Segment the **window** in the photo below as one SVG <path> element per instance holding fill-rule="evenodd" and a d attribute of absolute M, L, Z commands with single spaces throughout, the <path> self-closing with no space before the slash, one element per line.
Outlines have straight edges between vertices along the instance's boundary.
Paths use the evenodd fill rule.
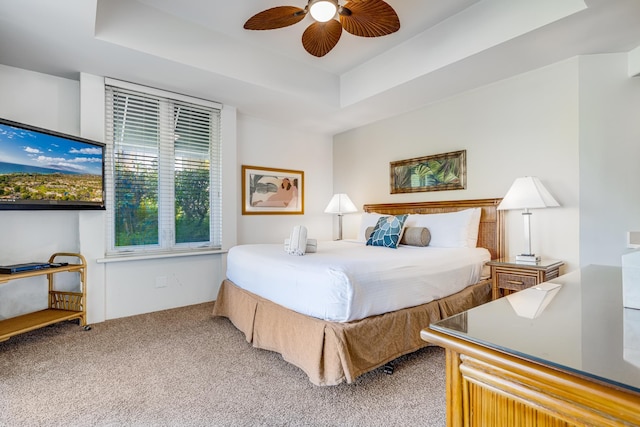
<path fill-rule="evenodd" d="M 201 248 L 217 249 L 221 248 L 221 179 L 220 108 L 217 104 L 151 89 L 135 90 L 125 83 L 123 87 L 107 84 L 106 89 L 107 191 L 107 204 L 110 253 L 161 251 Z"/>

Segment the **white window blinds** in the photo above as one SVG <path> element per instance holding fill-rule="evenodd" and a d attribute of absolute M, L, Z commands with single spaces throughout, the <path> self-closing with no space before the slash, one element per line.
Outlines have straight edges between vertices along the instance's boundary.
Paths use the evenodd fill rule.
<path fill-rule="evenodd" d="M 221 248 L 221 178 L 220 109 L 205 101 L 191 102 L 183 96 L 162 96 L 156 90 L 140 91 L 125 87 L 106 85 L 107 177 L 110 252 L 161 251 L 200 248 Z"/>

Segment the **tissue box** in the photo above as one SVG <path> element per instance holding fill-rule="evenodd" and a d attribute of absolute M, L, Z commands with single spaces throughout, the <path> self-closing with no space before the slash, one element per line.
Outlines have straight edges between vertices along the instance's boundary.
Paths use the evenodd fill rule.
<path fill-rule="evenodd" d="M 635 251 L 623 255 L 622 260 L 623 297 L 623 306 L 627 308 L 640 309 L 640 251 Z"/>
<path fill-rule="evenodd" d="M 623 338 L 623 359 L 628 362 L 640 368 L 640 310 L 625 308 L 623 316 L 624 327 Z"/>
<path fill-rule="evenodd" d="M 305 252 L 308 253 L 315 253 L 317 250 L 317 239 L 307 239 Z M 290 243 L 290 239 L 286 238 L 284 241 L 284 250 L 287 251 Z"/>

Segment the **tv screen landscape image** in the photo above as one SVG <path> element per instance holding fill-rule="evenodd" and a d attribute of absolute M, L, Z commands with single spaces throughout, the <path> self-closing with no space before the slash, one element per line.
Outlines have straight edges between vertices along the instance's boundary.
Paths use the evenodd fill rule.
<path fill-rule="evenodd" d="M 32 126 L 7 120 L 0 118 L 0 209 L 26 210 L 31 209 L 105 209 L 104 168 L 105 144 Z"/>

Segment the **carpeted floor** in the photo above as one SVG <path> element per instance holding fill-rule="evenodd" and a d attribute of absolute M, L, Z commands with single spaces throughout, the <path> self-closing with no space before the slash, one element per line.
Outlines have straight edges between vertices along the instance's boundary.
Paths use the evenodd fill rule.
<path fill-rule="evenodd" d="M 302 371 L 286 362 L 276 353 L 252 348 L 227 319 L 211 317 L 213 302 L 99 323 L 87 332 L 75 323 L 67 322 L 15 337 L 0 343 L 0 426 L 344 426 L 445 426 L 444 351 L 437 347 L 429 347 L 395 361 L 395 374 L 387 375 L 380 369 L 361 376 L 355 384 L 330 387 L 313 386 Z"/>

